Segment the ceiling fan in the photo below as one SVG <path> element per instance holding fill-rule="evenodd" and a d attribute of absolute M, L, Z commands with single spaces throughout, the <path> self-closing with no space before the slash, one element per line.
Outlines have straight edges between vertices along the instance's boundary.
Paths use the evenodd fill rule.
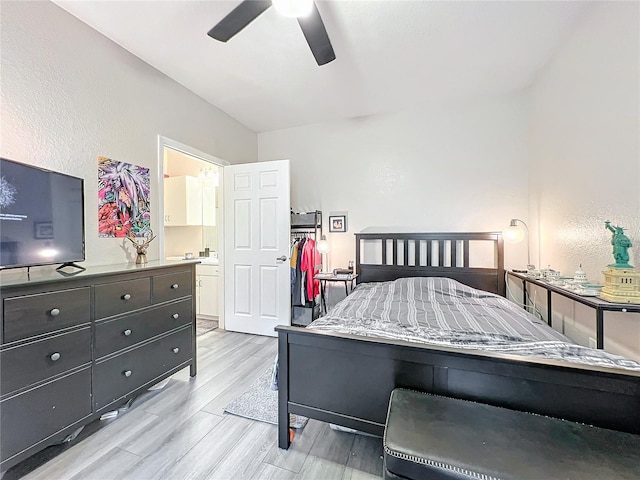
<path fill-rule="evenodd" d="M 333 61 L 336 57 L 320 14 L 314 1 L 290 0 L 244 0 L 208 32 L 209 36 L 219 41 L 226 42 L 244 28 L 272 5 L 285 16 L 296 17 L 308 44 L 318 65 L 323 65 Z"/>

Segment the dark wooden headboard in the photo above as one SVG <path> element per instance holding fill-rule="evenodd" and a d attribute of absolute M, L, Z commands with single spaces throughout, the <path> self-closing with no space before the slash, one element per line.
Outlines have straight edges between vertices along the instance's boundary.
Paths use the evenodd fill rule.
<path fill-rule="evenodd" d="M 359 275 L 357 279 L 358 283 L 367 282 L 388 281 L 406 277 L 448 277 L 475 288 L 499 294 L 505 296 L 504 246 L 502 234 L 498 232 L 404 233 L 367 233 L 356 233 L 356 271 Z"/>

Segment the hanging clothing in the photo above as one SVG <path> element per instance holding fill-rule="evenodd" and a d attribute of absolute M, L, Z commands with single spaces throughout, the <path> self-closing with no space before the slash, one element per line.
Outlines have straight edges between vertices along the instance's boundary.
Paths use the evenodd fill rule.
<path fill-rule="evenodd" d="M 305 284 L 304 273 L 301 267 L 302 265 L 301 260 L 306 240 L 305 238 L 300 238 L 297 243 L 296 268 L 295 267 L 296 273 L 292 291 L 292 301 L 294 306 L 304 306 L 306 302 L 304 295 L 304 288 Z"/>
<path fill-rule="evenodd" d="M 290 247 L 290 273 L 291 293 L 293 296 L 295 284 L 296 278 L 296 270 L 298 258 L 298 241 L 296 238 Z"/>
<path fill-rule="evenodd" d="M 319 281 L 314 279 L 315 274 L 319 273 L 318 267 L 320 256 L 320 254 L 316 248 L 316 242 L 312 239 L 307 239 L 302 248 L 301 262 L 301 271 L 306 274 L 305 283 L 305 296 L 307 301 L 312 301 L 319 293 Z"/>

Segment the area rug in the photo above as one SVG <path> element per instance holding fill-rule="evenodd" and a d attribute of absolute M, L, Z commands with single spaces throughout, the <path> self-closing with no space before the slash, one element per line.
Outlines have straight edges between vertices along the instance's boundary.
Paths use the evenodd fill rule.
<path fill-rule="evenodd" d="M 237 398 L 224 408 L 224 411 L 239 416 L 272 424 L 277 425 L 278 421 L 278 392 L 271 389 L 271 375 L 272 369 L 269 368 L 249 387 L 247 391 Z M 290 413 L 290 427 L 297 429 L 301 429 L 306 425 L 308 418 Z"/>
<path fill-rule="evenodd" d="M 218 320 L 213 320 L 200 318 L 196 318 L 196 335 L 199 336 L 218 328 Z"/>

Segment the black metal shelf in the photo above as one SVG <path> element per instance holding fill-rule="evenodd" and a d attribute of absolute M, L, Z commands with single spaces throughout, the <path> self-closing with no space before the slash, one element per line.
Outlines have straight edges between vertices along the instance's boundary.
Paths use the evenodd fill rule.
<path fill-rule="evenodd" d="M 303 233 L 311 238 L 316 242 L 321 239 L 323 234 L 322 215 L 322 211 L 318 210 L 313 212 L 301 213 L 291 213 L 290 227 L 291 237 L 293 238 L 298 235 Z M 305 326 L 320 316 L 320 304 L 314 297 L 308 305 L 303 306 L 295 305 L 291 301 L 291 324 L 295 326 Z M 296 323 L 295 320 L 300 317 L 295 315 L 297 309 L 301 309 L 310 310 L 310 321 L 306 323 Z M 301 316 L 307 317 L 309 315 L 305 314 Z"/>
<path fill-rule="evenodd" d="M 640 313 L 640 304 L 620 303 L 609 302 L 598 297 L 586 296 L 581 296 L 575 293 L 536 278 L 512 271 L 507 271 L 507 275 L 518 279 L 522 282 L 523 294 L 523 303 L 526 309 L 527 301 L 527 283 L 529 283 L 546 289 L 547 293 L 547 323 L 552 327 L 552 292 L 592 308 L 596 311 L 596 345 L 598 349 L 604 349 L 604 311 L 615 311 L 627 313 Z"/>

